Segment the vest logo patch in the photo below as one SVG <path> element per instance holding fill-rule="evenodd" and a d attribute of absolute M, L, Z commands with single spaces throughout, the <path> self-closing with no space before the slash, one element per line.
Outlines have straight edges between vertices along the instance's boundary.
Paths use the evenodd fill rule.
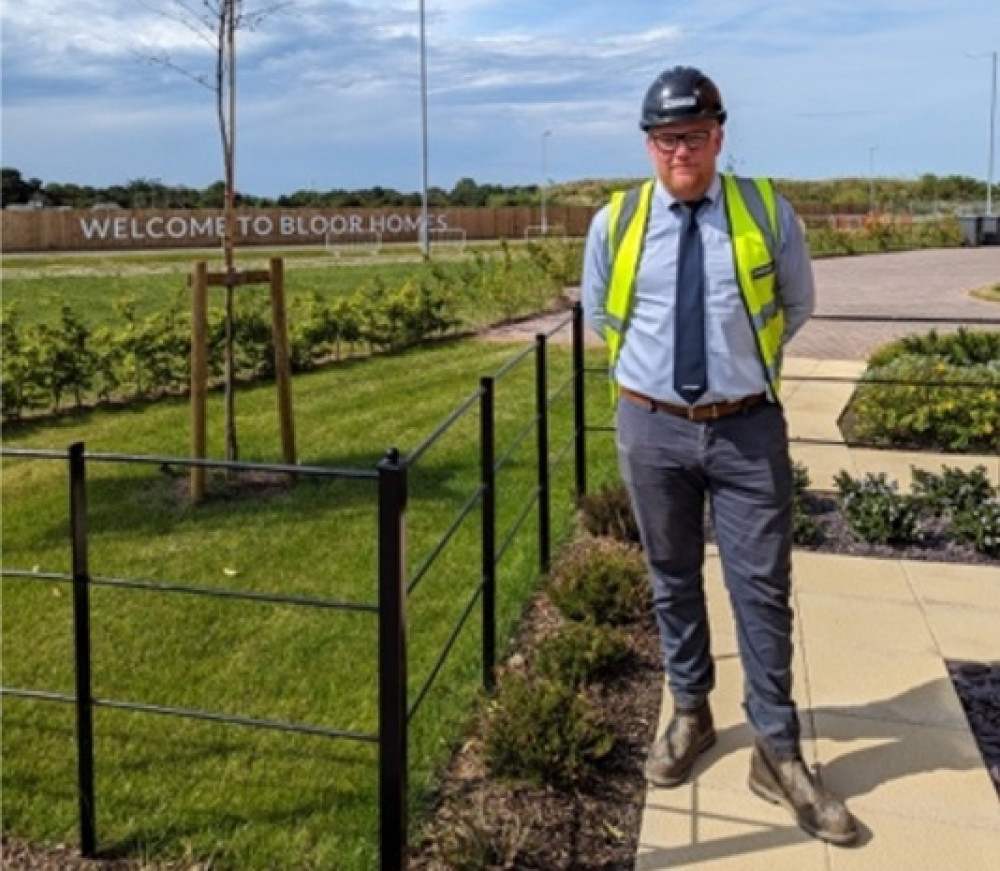
<path fill-rule="evenodd" d="M 775 265 L 773 261 L 771 261 L 755 268 L 751 272 L 751 277 L 756 280 L 771 274 L 775 271 Z"/>

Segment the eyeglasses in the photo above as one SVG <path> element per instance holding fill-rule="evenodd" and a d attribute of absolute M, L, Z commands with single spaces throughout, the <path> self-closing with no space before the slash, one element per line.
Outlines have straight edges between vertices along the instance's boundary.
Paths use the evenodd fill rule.
<path fill-rule="evenodd" d="M 686 145 L 689 151 L 699 151 L 707 144 L 711 136 L 711 130 L 697 130 L 681 134 L 670 134 L 662 133 L 649 135 L 649 139 L 659 152 L 666 154 L 671 154 L 676 151 L 682 142 Z"/>

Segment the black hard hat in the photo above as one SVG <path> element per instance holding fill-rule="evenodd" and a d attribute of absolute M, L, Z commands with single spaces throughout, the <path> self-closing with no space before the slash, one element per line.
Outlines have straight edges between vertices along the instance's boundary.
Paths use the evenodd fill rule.
<path fill-rule="evenodd" d="M 705 119 L 716 119 L 722 125 L 727 117 L 723 107 L 721 95 L 716 85 L 697 68 L 678 66 L 661 73 L 648 89 L 643 102 L 640 126 L 644 131 L 656 126 L 674 122 Z"/>

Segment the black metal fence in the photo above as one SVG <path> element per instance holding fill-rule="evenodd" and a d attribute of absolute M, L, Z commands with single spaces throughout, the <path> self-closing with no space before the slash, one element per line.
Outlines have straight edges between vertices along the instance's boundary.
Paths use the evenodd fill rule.
<path fill-rule="evenodd" d="M 552 547 L 551 473 L 572 453 L 574 490 L 578 497 L 587 491 L 587 432 L 609 431 L 612 427 L 588 423 L 585 408 L 585 378 L 591 374 L 606 375 L 605 367 L 585 367 L 583 316 L 579 304 L 566 319 L 509 360 L 492 376 L 486 377 L 424 441 L 405 457 L 392 448 L 374 470 L 207 461 L 173 457 L 88 453 L 81 442 L 66 451 L 1 449 L 3 457 L 26 457 L 68 462 L 72 572 L 66 575 L 3 567 L 2 575 L 26 580 L 71 583 L 74 632 L 75 694 L 64 694 L 23 687 L 0 687 L 1 694 L 76 706 L 76 743 L 81 853 L 87 858 L 98 855 L 94 774 L 94 709 L 104 707 L 377 744 L 379 761 L 380 867 L 385 871 L 403 871 L 406 867 L 409 728 L 478 604 L 482 623 L 481 678 L 484 689 L 493 689 L 497 649 L 496 584 L 499 564 L 533 512 L 537 510 L 538 571 L 544 573 L 550 566 Z M 108 578 L 92 574 L 88 550 L 87 468 L 94 463 L 153 464 L 320 478 L 352 478 L 370 482 L 378 513 L 378 601 L 369 603 L 336 601 L 313 597 L 214 589 L 125 578 Z M 374 615 L 377 619 L 378 655 L 378 731 L 369 733 L 290 722 L 233 716 L 222 712 L 163 706 L 93 696 L 91 677 L 90 589 L 99 586 L 275 603 L 311 609 L 329 609 Z M 460 528 L 478 510 L 481 522 L 479 579 L 424 683 L 411 700 L 407 687 L 407 601 Z M 479 413 L 479 482 L 424 560 L 411 574 L 406 557 L 407 504 L 410 475 L 427 451 L 460 420 Z M 498 382 L 520 366 L 534 366 L 535 396 L 534 415 L 508 445 L 497 445 L 495 388 Z M 509 462 L 515 450 L 534 436 L 537 470 L 531 495 L 507 529 L 497 529 L 497 474 Z M 547 351 L 549 339 L 567 328 L 572 329 L 572 363 L 569 379 L 558 385 L 550 385 Z M 551 409 L 567 393 L 571 398 L 570 436 L 562 445 L 552 445 Z M 934 323 L 970 324 L 968 320 L 933 319 Z M 864 316 L 829 317 L 833 319 L 865 320 Z M 1000 324 L 997 320 L 979 320 L 976 324 Z"/>
<path fill-rule="evenodd" d="M 406 456 L 391 448 L 374 469 L 225 462 L 174 457 L 86 452 L 84 443 L 75 443 L 65 451 L 2 448 L 0 455 L 67 463 L 72 569 L 68 574 L 4 567 L 0 574 L 28 582 L 64 582 L 72 585 L 75 685 L 73 694 L 23 687 L 0 687 L 2 695 L 75 706 L 80 848 L 84 858 L 98 856 L 94 744 L 94 708 L 107 708 L 377 744 L 379 761 L 380 867 L 385 871 L 400 871 L 406 867 L 409 726 L 479 604 L 482 644 L 482 686 L 492 690 L 497 650 L 497 568 L 533 513 L 537 513 L 538 572 L 548 571 L 552 549 L 552 472 L 573 452 L 575 493 L 585 491 L 584 352 L 582 314 L 578 305 L 562 322 L 506 362 L 494 375 L 482 378 L 478 387 L 419 445 Z M 361 480 L 370 484 L 377 509 L 377 602 L 350 602 L 124 578 L 103 577 L 92 571 L 89 549 L 87 467 L 100 463 L 203 468 L 262 475 Z M 93 587 L 118 588 L 359 613 L 376 616 L 378 649 L 378 730 L 367 732 L 232 715 L 225 712 L 158 705 L 96 696 L 93 691 L 90 592 Z M 407 667 L 407 601 L 459 530 L 477 511 L 481 518 L 480 577 L 425 681 L 410 698 Z M 411 571 L 406 559 L 407 507 L 410 476 L 424 455 L 462 419 L 479 413 L 479 482 L 421 564 Z M 522 366 L 534 368 L 535 412 L 508 445 L 497 445 L 496 384 Z M 537 464 L 532 493 L 507 529 L 498 529 L 497 476 L 521 445 L 530 445 L 532 436 Z M 573 345 L 571 374 L 562 384 L 550 385 L 547 348 L 550 337 L 571 328 Z M 552 444 L 551 411 L 567 393 L 571 397 L 570 437 L 561 445 Z"/>

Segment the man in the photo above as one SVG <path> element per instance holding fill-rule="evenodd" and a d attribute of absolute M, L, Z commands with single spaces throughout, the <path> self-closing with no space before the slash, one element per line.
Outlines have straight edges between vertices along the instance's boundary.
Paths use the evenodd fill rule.
<path fill-rule="evenodd" d="M 655 608 L 674 711 L 668 727 L 650 750 L 645 776 L 656 786 L 674 787 L 688 779 L 698 756 L 716 741 L 708 698 L 715 680 L 703 583 L 705 501 L 707 496 L 735 621 L 745 678 L 744 707 L 755 736 L 748 783 L 755 794 L 788 808 L 805 831 L 833 844 L 849 844 L 857 838 L 856 823 L 844 805 L 817 782 L 801 758 L 798 714 L 791 695 L 792 613 L 790 605 L 792 480 L 786 425 L 779 397 L 782 348 L 813 312 L 814 290 L 808 251 L 794 212 L 766 180 L 739 179 L 716 172 L 726 114 L 716 85 L 696 68 L 676 67 L 660 74 L 643 100 L 641 124 L 656 177 L 633 191 L 616 194 L 592 221 L 585 254 L 583 296 L 586 321 L 607 342 L 617 397 L 617 435 L 620 469 L 630 495 L 652 581 Z"/>

